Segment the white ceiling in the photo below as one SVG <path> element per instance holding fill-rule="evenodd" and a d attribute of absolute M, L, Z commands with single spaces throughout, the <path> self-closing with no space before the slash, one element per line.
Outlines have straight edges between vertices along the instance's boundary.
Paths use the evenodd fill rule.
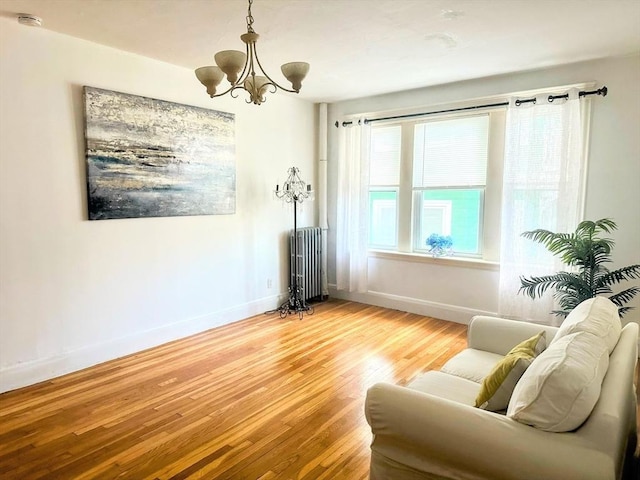
<path fill-rule="evenodd" d="M 279 71 L 279 65 L 291 61 L 308 61 L 312 67 L 299 95 L 307 100 L 329 102 L 603 57 L 640 53 L 640 0 L 253 0 L 254 30 L 261 35 L 258 45 L 259 57 L 268 74 L 286 84 Z M 11 19 L 17 13 L 31 13 L 43 18 L 43 28 L 48 29 L 189 68 L 213 64 L 213 54 L 221 49 L 245 49 L 238 36 L 246 31 L 247 2 L 242 0 L 0 0 L 0 16 Z"/>

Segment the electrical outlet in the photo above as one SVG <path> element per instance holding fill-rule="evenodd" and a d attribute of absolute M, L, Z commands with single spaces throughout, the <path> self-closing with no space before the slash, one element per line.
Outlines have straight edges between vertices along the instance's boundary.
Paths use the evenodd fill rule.
<path fill-rule="evenodd" d="M 273 285 L 272 279 L 268 278 L 270 279 L 267 279 L 267 288 L 270 289 L 274 286 Z"/>

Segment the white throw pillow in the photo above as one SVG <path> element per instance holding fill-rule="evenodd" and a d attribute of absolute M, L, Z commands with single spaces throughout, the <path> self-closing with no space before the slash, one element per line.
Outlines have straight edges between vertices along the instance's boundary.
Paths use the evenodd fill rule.
<path fill-rule="evenodd" d="M 507 409 L 507 416 L 517 421 L 546 431 L 557 432 L 571 431 L 579 427 L 589 416 L 600 396 L 601 385 L 609 364 L 609 353 L 603 340 L 589 332 L 577 332 L 563 337 L 555 341 L 535 359 L 519 380 L 514 390 Z"/>
<path fill-rule="evenodd" d="M 618 311 L 618 307 L 606 297 L 595 297 L 584 301 L 571 311 L 562 324 L 551 343 L 552 344 L 564 336 L 573 333 L 583 331 L 591 333 L 603 339 L 608 348 L 609 355 L 617 343 L 621 333 L 621 323 Z"/>

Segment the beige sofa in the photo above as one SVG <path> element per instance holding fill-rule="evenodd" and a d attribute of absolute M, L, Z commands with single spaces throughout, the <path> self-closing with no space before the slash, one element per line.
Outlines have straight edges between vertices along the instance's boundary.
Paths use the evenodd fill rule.
<path fill-rule="evenodd" d="M 492 412 L 474 406 L 483 379 L 516 344 L 544 330 L 549 347 L 534 360 L 516 385 L 516 389 L 539 388 L 544 381 L 527 379 L 529 371 L 549 357 L 554 344 L 559 343 L 558 328 L 489 317 L 474 317 L 470 323 L 468 333 L 468 347 L 445 364 L 441 370 L 426 372 L 405 387 L 382 383 L 372 386 L 367 393 L 365 412 L 373 434 L 370 477 L 373 480 L 459 479 L 518 480 L 538 479 L 543 480 L 612 480 L 622 478 L 625 454 L 636 445 L 636 395 L 632 380 L 637 359 L 638 325 L 631 323 L 609 335 L 610 353 L 603 378 L 594 382 L 598 388 L 595 405 L 579 428 L 562 433 L 544 430 L 518 421 L 504 412 Z M 584 361 L 574 350 L 572 360 Z M 556 406 L 553 400 L 544 407 L 553 410 Z M 515 391 L 508 404 L 511 410 L 516 395 Z"/>

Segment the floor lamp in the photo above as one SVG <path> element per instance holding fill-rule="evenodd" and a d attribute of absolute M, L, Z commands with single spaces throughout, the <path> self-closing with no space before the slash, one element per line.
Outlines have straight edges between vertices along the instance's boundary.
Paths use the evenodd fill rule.
<path fill-rule="evenodd" d="M 288 168 L 288 177 L 282 186 L 276 184 L 275 196 L 285 202 L 293 204 L 293 250 L 291 270 L 292 275 L 290 283 L 288 300 L 281 305 L 277 310 L 282 318 L 290 314 L 298 314 L 301 320 L 304 314 L 313 314 L 313 307 L 307 304 L 303 296 L 303 293 L 299 285 L 298 272 L 298 260 L 297 215 L 297 205 L 307 199 L 311 198 L 313 194 L 310 184 L 306 184 L 299 176 L 299 169 L 295 167 Z"/>

